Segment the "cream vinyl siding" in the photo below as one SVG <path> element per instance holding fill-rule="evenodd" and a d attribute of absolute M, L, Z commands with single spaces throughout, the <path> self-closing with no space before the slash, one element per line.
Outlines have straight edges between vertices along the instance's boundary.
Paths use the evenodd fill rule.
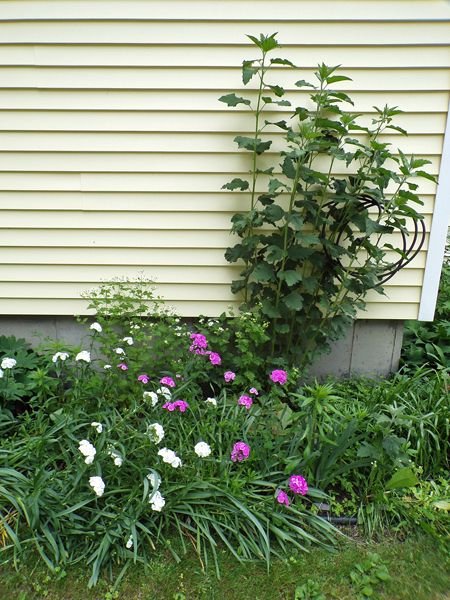
<path fill-rule="evenodd" d="M 80 293 L 113 276 L 135 276 L 141 271 L 156 280 L 159 292 L 183 315 L 219 314 L 235 301 L 229 286 L 239 269 L 224 260 L 224 249 L 238 240 L 229 235 L 231 215 L 247 206 L 248 195 L 221 191 L 221 186 L 235 176 L 245 177 L 250 167 L 249 154 L 237 151 L 232 137 L 252 133 L 252 116 L 246 108 L 229 109 L 217 99 L 227 92 L 243 90 L 240 67 L 242 60 L 259 55 L 244 35 L 276 32 L 283 46 L 278 53 L 301 66 L 296 72 L 280 69 L 273 76 L 290 90 L 293 103 L 308 102 L 308 95 L 292 85 L 298 78 L 311 79 L 316 63 L 342 64 L 342 72 L 354 79 L 336 86 L 348 92 L 366 123 L 374 116 L 373 106 L 396 105 L 405 110 L 396 123 L 409 131 L 408 138 L 395 134 L 384 137 L 396 148 L 431 160 L 430 173 L 439 174 L 450 87 L 450 4 L 444 0 L 277 0 L 161 0 L 0 1 L 0 314 L 62 315 L 86 312 Z M 367 311 L 360 316 L 375 319 L 417 318 L 429 239 L 428 235 L 423 249 L 412 263 L 386 285 L 387 297 L 369 293 Z M 427 231 L 431 226 L 436 186 L 425 180 L 420 187 Z M 281 147 L 281 135 L 273 133 L 275 151 Z M 266 115 L 269 120 L 283 109 Z"/>

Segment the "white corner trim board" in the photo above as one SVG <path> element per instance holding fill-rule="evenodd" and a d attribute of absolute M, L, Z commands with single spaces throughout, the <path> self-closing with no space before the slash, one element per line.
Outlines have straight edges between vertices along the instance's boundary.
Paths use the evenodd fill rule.
<path fill-rule="evenodd" d="M 439 177 L 430 235 L 419 310 L 418 321 L 432 321 L 434 317 L 445 247 L 448 228 L 450 224 L 450 104 L 449 104 Z"/>

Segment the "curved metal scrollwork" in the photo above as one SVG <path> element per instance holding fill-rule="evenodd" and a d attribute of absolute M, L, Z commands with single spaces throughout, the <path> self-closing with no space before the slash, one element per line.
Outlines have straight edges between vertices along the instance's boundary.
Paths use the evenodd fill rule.
<path fill-rule="evenodd" d="M 400 227 L 392 229 L 401 236 L 400 254 L 400 258 L 396 261 L 381 268 L 378 274 L 380 285 L 384 284 L 398 272 L 415 258 L 422 248 L 424 243 L 426 230 L 424 220 L 418 216 L 410 215 L 401 215 L 412 221 L 412 231 L 407 231 Z M 357 198 L 358 204 L 352 206 L 353 211 L 360 213 L 367 212 L 371 209 L 375 209 L 375 220 L 381 223 L 385 207 L 379 200 L 367 195 L 362 195 Z M 335 240 L 338 245 L 345 244 L 346 233 L 351 222 L 351 214 L 345 215 L 347 209 L 343 208 L 339 224 L 335 230 L 337 233 Z M 337 212 L 340 201 L 328 201 L 322 209 Z M 347 272 L 357 277 L 358 273 L 358 269 L 354 269 Z M 325 225 L 321 233 L 324 238 L 326 238 L 327 232 Z M 324 250 L 330 260 L 337 260 L 336 258 L 332 258 L 325 247 Z M 345 266 L 341 264 L 343 271 L 347 271 Z M 360 244 L 368 237 L 361 239 Z"/>

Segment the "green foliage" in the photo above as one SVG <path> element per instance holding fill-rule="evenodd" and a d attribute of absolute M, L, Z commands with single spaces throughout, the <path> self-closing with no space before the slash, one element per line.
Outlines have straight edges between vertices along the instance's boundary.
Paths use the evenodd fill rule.
<path fill-rule="evenodd" d="M 412 179 L 423 177 L 433 180 L 422 168 L 428 161 L 407 156 L 399 150 L 396 155 L 380 137 L 391 130 L 407 133 L 392 123 L 399 111 L 397 107 L 375 108 L 376 115 L 369 127 L 358 124 L 359 115 L 348 113 L 347 105 L 353 103 L 346 93 L 332 89 L 333 84 L 350 79 L 325 64 L 318 65 L 315 82 L 297 81 L 296 86 L 310 88 L 311 105 L 294 107 L 291 119 L 270 122 L 264 118 L 264 112 L 273 105 L 291 106 L 282 87 L 268 82 L 273 68 L 293 68 L 289 60 L 267 57 L 279 45 L 275 34 L 268 36 L 261 35 L 259 39 L 249 36 L 261 53 L 261 58 L 243 61 L 242 77 L 244 86 L 256 80 L 257 92 L 256 101 L 231 94 L 219 98 L 232 108 L 243 102 L 252 108 L 254 115 L 254 132 L 252 136 L 236 136 L 234 140 L 240 148 L 250 153 L 250 180 L 235 179 L 224 185 L 224 189 L 245 191 L 250 200 L 248 210 L 232 217 L 232 232 L 242 240 L 224 254 L 228 261 L 242 265 L 240 276 L 232 285 L 232 291 L 242 298 L 242 309 L 246 311 L 258 308 L 269 324 L 270 341 L 266 350 L 272 358 L 280 356 L 304 369 L 317 353 L 325 351 L 329 341 L 340 337 L 359 310 L 364 308 L 365 294 L 372 289 L 382 294 L 382 278 L 392 266 L 392 253 L 402 260 L 408 260 L 403 250 L 392 246 L 392 233 L 407 235 L 407 222 L 422 220 L 411 203 L 421 204 Z M 284 148 L 267 169 L 267 157 L 262 167 L 261 157 L 272 148 L 267 133 L 268 126 L 280 129 Z"/>
<path fill-rule="evenodd" d="M 355 600 L 363 600 L 378 598 L 375 588 L 391 579 L 387 566 L 381 559 L 379 555 L 374 553 L 370 553 L 365 561 L 356 564 L 350 575 L 350 579 L 355 592 Z"/>
<path fill-rule="evenodd" d="M 403 365 L 414 368 L 427 364 L 435 368 L 446 367 L 450 366 L 450 263 L 449 256 L 450 245 L 447 243 L 447 256 L 444 260 L 441 275 L 440 284 L 434 320 L 430 322 L 409 321 L 405 323 L 401 361 Z"/>

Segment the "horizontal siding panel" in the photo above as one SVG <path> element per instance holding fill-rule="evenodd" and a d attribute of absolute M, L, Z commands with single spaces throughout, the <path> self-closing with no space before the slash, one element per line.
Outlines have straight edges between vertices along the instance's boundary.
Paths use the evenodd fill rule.
<path fill-rule="evenodd" d="M 408 0 L 374 1 L 353 0 L 340 3 L 339 10 L 336 10 L 336 2 L 332 0 L 317 0 L 313 2 L 305 0 L 279 0 L 275 3 L 259 0 L 254 0 L 250 3 L 239 0 L 230 0 L 212 3 L 208 0 L 172 0 L 168 3 L 157 0 L 138 1 L 134 0 L 110 1 L 102 0 L 94 2 L 87 0 L 52 2 L 50 12 L 48 0 L 23 0 L 19 3 L 12 1 L 3 1 L 0 20 L 46 19 L 89 20 L 99 19 L 140 20 L 172 20 L 174 16 L 181 20 L 221 20 L 254 21 L 255 15 L 268 21 L 300 18 L 304 20 L 322 20 L 325 14 L 327 21 L 336 20 L 384 20 L 403 21 L 406 17 L 411 20 L 449 19 L 450 15 L 448 4 L 444 0 L 412 1 Z"/>
<path fill-rule="evenodd" d="M 149 45 L 145 46 L 107 45 L 103 46 L 85 45 L 62 46 L 49 44 L 41 45 L 0 45 L 0 65 L 49 66 L 69 66 L 144 67 L 235 67 L 241 63 L 244 55 L 249 51 L 247 46 L 230 46 L 225 53 L 221 47 L 211 45 L 206 53 L 203 46 L 189 46 L 181 48 L 177 46 L 164 47 Z M 385 68 L 450 67 L 450 54 L 445 46 L 424 46 L 411 51 L 411 47 L 402 47 L 376 46 L 360 48 L 358 52 L 351 46 L 326 46 L 322 47 L 288 46 L 282 44 L 282 56 L 303 67 L 315 67 L 320 61 L 329 64 L 341 64 L 343 69 L 354 68 L 381 67 Z"/>
<path fill-rule="evenodd" d="M 83 283 L 69 282 L 57 282 L 50 281 L 40 282 L 26 281 L 18 282 L 14 281 L 0 282 L 0 297 L 13 299 L 18 298 L 48 298 L 75 299 L 79 297 L 82 292 L 89 289 L 98 284 L 97 280 L 89 283 L 86 279 Z M 205 300 L 232 302 L 236 298 L 231 292 L 229 284 L 214 284 L 178 283 L 157 283 L 157 290 L 167 302 L 189 300 L 193 301 L 200 296 Z M 391 301 L 399 303 L 419 303 L 421 287 L 392 287 L 386 289 L 386 294 Z M 387 303 L 383 295 L 370 291 L 367 296 L 368 304 Z M 146 277 L 151 277 L 151 272 L 148 270 L 143 272 Z"/>
<path fill-rule="evenodd" d="M 87 302 L 81 299 L 35 298 L 31 301 L 27 298 L 16 298 L 12 299 L 0 297 L 0 314 L 9 315 L 65 315 L 89 314 L 93 312 L 86 309 Z M 194 301 L 173 301 L 169 303 L 180 316 L 189 316 L 202 314 L 214 317 L 228 311 L 231 305 L 237 313 L 238 307 L 238 302 L 206 301 L 200 298 Z M 401 303 L 381 304 L 369 304 L 367 311 L 359 311 L 358 317 L 364 319 L 392 319 L 397 320 L 416 319 L 418 315 L 418 305 Z"/>
<path fill-rule="evenodd" d="M 144 266 L 151 269 L 155 266 L 198 266 L 221 267 L 229 264 L 224 258 L 224 249 L 211 249 L 206 250 L 199 248 L 180 249 L 174 248 L 96 248 L 94 254 L 90 248 L 44 247 L 25 248 L 18 246 L 2 247 L 1 254 L 3 265 L 96 265 L 100 267 L 111 264 L 116 269 L 123 266 L 133 266 L 137 269 Z M 420 270 L 420 274 L 414 272 L 415 281 L 420 281 L 422 277 L 422 270 L 425 266 L 426 254 L 423 249 L 412 262 L 396 275 L 395 280 L 389 282 L 393 285 L 407 277 L 410 284 L 410 276 L 405 271 L 412 270 Z M 388 252 L 386 259 L 394 262 L 398 259 L 398 255 Z"/>
<path fill-rule="evenodd" d="M 145 132 L 156 132 L 159 136 L 153 137 L 153 148 L 161 148 L 168 147 L 167 144 L 176 142 L 177 138 L 172 135 L 175 131 L 183 141 L 183 132 L 198 136 L 200 140 L 206 139 L 201 132 L 214 133 L 234 132 L 245 133 L 252 131 L 254 124 L 253 114 L 246 112 L 230 110 L 205 113 L 198 111 L 186 112 L 146 111 L 139 112 L 123 111 L 41 111 L 19 110 L 0 110 L 0 129 L 18 134 L 22 131 L 31 132 L 62 132 L 70 138 L 70 132 L 80 132 L 93 131 L 97 133 L 101 143 L 103 132 L 124 132 L 133 139 L 152 139 L 148 134 L 144 137 Z M 404 128 L 411 134 L 441 135 L 445 129 L 446 113 L 411 113 L 407 115 L 398 115 L 394 123 Z M 263 112 L 266 120 L 291 119 L 292 111 L 267 112 Z M 369 125 L 374 117 L 373 113 L 362 115 L 357 121 L 362 125 Z M 399 134 L 385 137 L 393 140 L 408 139 Z M 274 125 L 267 129 L 271 134 L 281 132 Z M 164 142 L 166 134 L 169 142 Z M 140 134 L 132 136 L 133 131 Z M 112 150 L 116 144 L 111 142 Z M 177 146 L 171 145 L 172 151 Z"/>
<path fill-rule="evenodd" d="M 98 281 L 89 282 L 85 279 L 84 283 L 68 282 L 30 282 L 26 281 L 18 282 L 0 282 L 0 297 L 13 299 L 20 298 L 49 298 L 74 299 L 79 298 L 82 292 L 90 289 L 94 286 L 98 285 Z M 235 298 L 231 292 L 229 284 L 211 284 L 179 283 L 173 284 L 158 283 L 157 287 L 158 293 L 169 302 L 177 300 L 179 301 L 188 300 L 194 301 L 201 296 L 204 301 L 232 302 Z M 152 273 L 148 269 L 143 273 L 147 277 L 151 277 Z"/>
<path fill-rule="evenodd" d="M 0 170 L 6 172 L 48 172 L 57 173 L 61 172 L 106 173 L 199 173 L 243 173 L 250 168 L 251 156 L 248 152 L 231 153 L 235 146 L 233 142 L 228 153 L 216 151 L 197 152 L 145 153 L 95 153 L 85 152 L 81 153 L 41 152 L 0 152 Z M 274 172 L 281 174 L 280 159 L 278 153 L 267 152 L 257 160 L 261 170 L 276 165 Z M 359 163 L 350 165 L 348 169 L 343 161 L 335 163 L 334 173 L 339 174 L 356 172 Z M 439 156 L 426 156 L 430 163 L 426 169 L 431 173 L 439 173 Z M 313 168 L 327 172 L 330 161 L 324 157 L 313 162 Z M 275 150 L 280 150 L 286 146 L 278 138 L 273 145 Z M 426 154 L 422 150 L 421 157 Z"/>
<path fill-rule="evenodd" d="M 154 211 L 171 211 L 194 212 L 198 211 L 215 212 L 237 212 L 249 206 L 250 198 L 247 193 L 218 192 L 200 193 L 177 193 L 163 192 L 159 193 L 125 192 L 116 193 L 90 192 L 39 192 L 35 191 L 17 192 L 8 192 L 0 191 L 0 210 L 11 210 L 11 206 L 17 211 L 40 210 L 41 212 L 57 210 L 80 210 L 87 212 L 107 210 L 113 212 Z M 431 195 L 421 195 L 421 199 L 425 204 L 419 208 L 425 214 L 431 214 L 435 198 Z"/>
<path fill-rule="evenodd" d="M 3 229 L 0 238 L 0 246 L 45 247 L 55 246 L 60 247 L 118 248 L 122 247 L 133 248 L 183 248 L 187 250 L 191 248 L 218 248 L 223 249 L 237 242 L 237 238 L 233 236 L 226 230 L 181 230 L 175 232 L 169 229 L 140 230 L 126 229 L 110 230 L 92 229 L 43 229 L 35 228 L 31 230 L 9 228 L 11 229 Z M 400 238 L 397 234 L 391 237 L 394 246 L 400 243 Z M 425 236 L 424 250 L 427 248 L 428 235 Z"/>
<path fill-rule="evenodd" d="M 231 280 L 238 277 L 240 266 L 192 266 L 166 265 L 162 266 L 143 264 L 129 266 L 125 265 L 52 265 L 40 264 L 38 270 L 35 266 L 27 265 L 1 265 L 0 270 L 1 281 L 14 283 L 23 282 L 36 283 L 41 282 L 58 283 L 68 281 L 72 283 L 87 283 L 100 285 L 102 281 L 109 280 L 117 276 L 135 278 L 141 271 L 158 284 L 218 284 L 230 286 Z M 418 269 L 403 269 L 385 285 L 389 296 L 393 287 L 417 287 L 417 283 L 422 281 L 422 271 Z M 409 296 L 409 290 L 405 295 Z M 378 299 L 378 294 L 374 297 Z"/>
<path fill-rule="evenodd" d="M 110 133 L 98 132 L 94 133 L 80 132 L 0 132 L 0 152 L 14 153 L 18 151 L 23 152 L 81 152 L 86 153 L 98 152 L 118 153 L 173 152 L 175 147 L 177 152 L 196 153 L 202 152 L 215 153 L 220 152 L 225 153 L 236 150 L 236 145 L 233 141 L 233 136 L 230 131 L 222 133 L 166 133 L 162 136 L 155 133 Z M 400 147 L 404 153 L 418 153 L 422 155 L 440 155 L 443 144 L 443 135 L 433 134 L 429 135 L 410 135 L 406 137 L 398 135 L 380 136 L 379 141 L 391 144 L 394 149 Z M 280 135 L 270 134 L 267 138 L 273 140 L 272 149 L 279 149 L 284 145 Z M 244 135 L 251 133 L 241 129 L 240 133 Z M 191 126 L 184 119 L 184 127 Z M 63 156 L 67 160 L 71 155 L 67 154 Z M 249 117 L 245 126 L 249 128 Z"/>
<path fill-rule="evenodd" d="M 230 230 L 233 212 L 193 212 L 171 211 L 168 206 L 166 212 L 146 211 L 123 212 L 97 211 L 47 211 L 0 211 L 0 230 L 10 228 L 18 228 L 79 229 L 93 227 L 100 229 L 120 229 L 125 222 L 128 229 L 137 229 L 156 230 L 160 229 L 171 230 Z M 425 222 L 428 230 L 431 223 L 431 216 L 425 216 Z"/>
<path fill-rule="evenodd" d="M 163 265 L 176 266 L 198 266 L 221 267 L 229 264 L 224 258 L 224 249 L 209 248 L 206 252 L 203 248 L 173 248 L 136 248 L 130 247 L 110 248 L 97 248 L 93 253 L 91 248 L 79 247 L 74 248 L 60 247 L 34 247 L 28 248 L 10 246 L 1 248 L 2 264 L 20 265 L 22 264 L 51 265 L 111 265 L 116 269 L 124 265 L 132 265 L 137 269 L 143 265 L 159 266 Z M 422 267 L 425 263 L 425 255 L 419 260 Z M 18 244 L 21 240 L 16 240 Z"/>
<path fill-rule="evenodd" d="M 187 27 L 183 21 L 178 20 L 162 21 L 127 21 L 122 19 L 121 22 L 102 20 L 92 22 L 79 20 L 53 22 L 48 20 L 4 22 L 0 30 L 0 43 L 21 44 L 38 44 L 42 43 L 59 44 L 144 44 L 171 45 L 175 44 L 198 45 L 200 39 L 202 45 L 240 45 L 246 40 L 242 22 L 207 22 L 197 21 L 193 27 Z M 296 45 L 300 40 L 302 45 L 337 45 L 345 41 L 346 45 L 356 46 L 444 44 L 448 43 L 448 22 L 421 22 L 419 27 L 411 27 L 408 22 L 363 21 L 354 23 L 342 20 L 328 21 L 325 28 L 323 23 L 330 13 L 322 13 L 320 21 L 303 21 L 300 13 L 296 22 L 290 13 L 290 22 L 274 19 L 269 23 L 252 19 L 251 32 L 267 31 L 270 24 L 270 31 L 278 31 L 280 40 L 287 45 Z M 389 14 L 389 8 L 382 13 Z M 48 8 L 43 16 L 48 14 Z"/>
<path fill-rule="evenodd" d="M 87 302 L 79 298 L 73 299 L 49 298 L 15 298 L 13 299 L 0 297 L 0 314 L 9 315 L 66 315 L 93 314 L 93 311 L 87 309 Z M 210 316 L 218 316 L 228 311 L 232 304 L 237 312 L 238 306 L 236 302 L 232 303 L 224 301 L 206 301 L 200 298 L 194 301 L 188 300 L 168 303 L 181 316 L 189 316 L 202 314 Z M 363 318 L 368 318 L 367 314 Z"/>
<path fill-rule="evenodd" d="M 140 68 L 116 67 L 112 68 L 78 67 L 28 67 L 0 66 L 0 79 L 4 88 L 20 88 L 75 89 L 79 88 L 100 89 L 143 89 L 188 90 L 205 88 L 218 90 L 223 91 L 242 88 L 241 69 L 235 68 Z M 353 80 L 336 83 L 334 88 L 341 90 L 377 90 L 381 88 L 387 91 L 406 90 L 416 91 L 431 90 L 447 90 L 450 86 L 450 74 L 447 69 L 428 68 L 425 75 L 424 70 L 415 68 L 407 69 L 383 69 L 375 68 L 363 70 L 346 69 L 345 74 Z M 280 69 L 272 74 L 272 82 L 284 85 L 288 90 L 295 89 L 292 73 Z M 313 80 L 313 69 L 301 69 L 296 76 L 308 80 Z"/>
<path fill-rule="evenodd" d="M 72 173 L 12 173 L 0 172 L 0 190 L 17 190 L 94 191 L 128 192 L 132 191 L 173 192 L 215 192 L 221 189 L 222 185 L 229 179 L 236 176 L 247 177 L 248 173 L 244 171 L 238 173 L 231 171 L 228 174 L 224 172 L 216 174 L 212 173 L 170 173 L 170 177 L 165 173 Z M 426 195 L 435 193 L 437 187 L 432 181 L 425 180 L 420 182 L 420 192 Z M 265 182 L 261 176 L 259 191 L 266 191 Z"/>
<path fill-rule="evenodd" d="M 102 90 L 10 89 L 1 88 L 0 93 L 0 109 L 62 110 L 91 111 L 95 110 L 114 111 L 148 111 L 152 110 L 167 111 L 180 111 L 184 114 L 194 111 L 216 111 L 225 107 L 218 100 L 219 94 L 217 90 L 184 90 L 180 93 L 173 89 L 169 94 L 162 90 Z M 413 95 L 409 91 L 396 90 L 384 91 L 380 90 L 360 91 L 350 91 L 357 112 L 373 112 L 373 105 L 383 106 L 385 104 L 399 106 L 402 110 L 420 113 L 429 113 L 438 112 L 444 114 L 444 120 L 448 107 L 448 91 L 431 90 L 415 91 Z M 310 93 L 304 91 L 291 91 L 289 97 L 295 105 L 307 102 Z M 403 114 L 395 119 L 409 119 L 409 126 L 414 125 L 415 115 Z M 243 106 L 226 112 L 249 112 Z M 246 90 L 246 97 L 254 98 L 254 93 L 250 90 Z M 166 122 L 165 127 L 171 125 Z M 444 125 L 440 131 L 444 132 Z"/>
<path fill-rule="evenodd" d="M 72 283 L 86 283 L 100 285 L 102 281 L 112 279 L 117 276 L 135 278 L 142 271 L 159 285 L 166 284 L 177 284 L 196 285 L 200 284 L 215 285 L 220 284 L 229 287 L 231 279 L 238 276 L 239 266 L 184 266 L 180 269 L 178 265 L 170 266 L 166 265 L 160 266 L 142 264 L 137 266 L 115 266 L 55 265 L 40 265 L 38 270 L 27 265 L 1 265 L 0 270 L 1 281 L 13 283 L 27 282 L 31 284 L 45 282 L 56 284 L 68 281 Z"/>

